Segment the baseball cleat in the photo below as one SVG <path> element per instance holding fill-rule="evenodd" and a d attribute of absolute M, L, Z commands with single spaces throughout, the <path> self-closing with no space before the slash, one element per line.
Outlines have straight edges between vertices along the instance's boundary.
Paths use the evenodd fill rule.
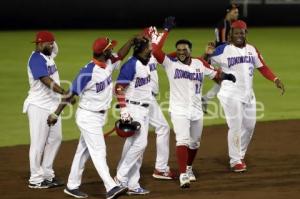
<path fill-rule="evenodd" d="M 142 188 L 140 186 L 139 188 L 133 189 L 129 189 L 127 192 L 128 195 L 145 195 L 150 193 L 150 191 Z"/>
<path fill-rule="evenodd" d="M 53 186 L 51 182 L 47 180 L 45 180 L 40 183 L 32 184 L 34 183 L 29 183 L 28 187 L 34 189 L 45 189 L 49 188 Z"/>
<path fill-rule="evenodd" d="M 128 190 L 128 188 L 127 187 L 117 186 L 115 187 L 108 192 L 106 196 L 107 199 L 114 199 L 120 196 L 121 195 L 126 194 Z"/>
<path fill-rule="evenodd" d="M 196 178 L 193 172 L 192 167 L 193 166 L 187 166 L 186 172 L 189 177 L 190 182 L 195 182 L 196 180 Z"/>
<path fill-rule="evenodd" d="M 121 182 L 117 177 L 116 175 L 114 178 L 115 183 L 119 186 L 124 187 L 126 187 L 127 189 L 128 186 L 127 182 Z"/>
<path fill-rule="evenodd" d="M 50 185 L 49 188 L 53 188 L 63 186 L 64 184 L 64 183 L 56 178 L 52 178 L 51 182 L 50 180 L 45 180 L 50 183 L 51 183 L 51 187 Z"/>
<path fill-rule="evenodd" d="M 232 168 L 231 166 L 231 171 L 234 172 L 238 173 L 246 171 L 246 164 L 240 163 L 235 164 Z"/>
<path fill-rule="evenodd" d="M 76 198 L 87 198 L 88 196 L 89 195 L 85 193 L 80 191 L 79 188 L 75 189 L 68 189 L 67 186 L 64 190 L 64 194 L 65 193 Z"/>
<path fill-rule="evenodd" d="M 190 186 L 190 182 L 189 177 L 187 173 L 181 173 L 179 178 L 180 182 L 180 187 L 183 188 L 189 188 Z"/>
<path fill-rule="evenodd" d="M 152 175 L 154 177 L 152 178 L 163 180 L 172 180 L 177 178 L 177 176 L 175 172 L 176 171 L 173 171 L 170 169 L 166 171 L 161 172 L 156 169 L 155 169 Z"/>
<path fill-rule="evenodd" d="M 245 168 L 247 168 L 247 166 L 243 158 L 241 161 Z"/>

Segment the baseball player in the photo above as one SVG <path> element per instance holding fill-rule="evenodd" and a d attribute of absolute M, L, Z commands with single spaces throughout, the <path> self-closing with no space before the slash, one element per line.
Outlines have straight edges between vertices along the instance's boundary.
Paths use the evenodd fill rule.
<path fill-rule="evenodd" d="M 110 175 L 106 160 L 106 147 L 102 130 L 107 116 L 107 111 L 110 106 L 112 98 L 112 73 L 116 67 L 120 64 L 120 62 L 128 53 L 133 43 L 134 38 L 130 40 L 119 50 L 117 55 L 112 55 L 112 50 L 116 45 L 116 41 L 108 38 L 98 38 L 93 45 L 93 59 L 86 66 L 82 68 L 72 84 L 69 96 L 65 97 L 63 102 L 58 107 L 48 118 L 48 125 L 54 125 L 58 117 L 68 102 L 76 95 L 80 96 L 79 106 L 76 113 L 76 122 L 81 132 L 81 134 L 78 145 L 69 176 L 67 186 L 63 191 L 67 194 L 79 198 L 85 198 L 89 196 L 85 193 L 80 191 L 79 189 L 85 164 L 90 156 L 98 173 L 102 179 L 107 192 L 107 198 L 117 198 L 118 196 L 127 192 L 127 188 L 118 186 Z"/>
<path fill-rule="evenodd" d="M 148 64 L 151 57 L 151 43 L 146 37 L 144 41 L 138 42 L 135 44 L 133 56 L 123 65 L 120 71 L 115 89 L 120 108 L 121 121 L 125 122 L 129 122 L 132 120 L 139 122 L 141 126 L 140 132 L 126 139 L 123 149 L 121 159 L 118 165 L 115 181 L 129 189 L 127 193 L 130 195 L 144 195 L 150 193 L 150 191 L 143 188 L 139 185 L 140 174 L 140 170 L 143 158 L 143 154 L 147 145 L 147 141 L 149 122 L 149 107 L 152 100 L 152 91 L 150 73 L 151 75 L 150 68 Z"/>
<path fill-rule="evenodd" d="M 233 81 L 235 76 L 217 72 L 206 62 L 201 59 L 191 57 L 192 42 L 185 40 L 180 40 L 176 42 L 176 58 L 168 56 L 161 50 L 163 45 L 159 45 L 153 44 L 153 54 L 158 62 L 162 64 L 168 76 L 170 87 L 170 105 L 169 110 L 176 137 L 176 154 L 179 167 L 180 176 L 179 177 L 181 188 L 188 188 L 191 181 L 196 181 L 196 178 L 191 167 L 200 144 L 199 140 L 201 136 L 203 125 L 203 112 L 201 106 L 201 93 L 204 75 L 206 75 L 213 79 L 221 80 L 226 79 Z M 165 19 L 164 27 L 165 31 L 160 41 L 164 42 L 168 34 L 168 32 L 174 25 L 174 17 L 169 17 Z"/>
<path fill-rule="evenodd" d="M 224 72 L 232 74 L 236 77 L 236 82 L 224 81 L 222 82 L 218 97 L 225 113 L 227 123 L 229 128 L 228 135 L 228 145 L 231 169 L 235 172 L 241 172 L 246 170 L 246 165 L 244 160 L 247 149 L 252 137 L 256 121 L 256 102 L 253 90 L 253 81 L 254 69 L 257 68 L 262 74 L 266 78 L 274 82 L 277 87 L 284 93 L 284 85 L 272 72 L 265 63 L 259 51 L 253 46 L 246 42 L 247 25 L 244 21 L 238 20 L 232 23 L 230 37 L 230 43 L 217 47 L 211 58 L 211 63 L 213 64 L 220 65 Z"/>
<path fill-rule="evenodd" d="M 216 37 L 215 43 L 209 43 L 207 47 L 207 51 L 208 51 L 228 42 L 229 33 L 231 28 L 231 24 L 238 19 L 239 13 L 238 5 L 234 4 L 231 4 L 226 8 L 226 12 L 225 16 L 217 25 L 215 29 L 215 39 Z M 207 109 L 208 103 L 211 100 L 216 96 L 220 89 L 220 85 L 218 84 L 214 84 L 214 86 L 202 97 L 203 109 L 204 113 L 207 113 Z"/>
<path fill-rule="evenodd" d="M 30 56 L 27 69 L 30 88 L 28 95 L 24 103 L 23 112 L 28 114 L 30 134 L 30 150 L 29 154 L 30 170 L 29 188 L 48 188 L 63 185 L 55 178 L 55 174 L 53 168 L 53 163 L 61 143 L 62 138 L 61 131 L 61 120 L 59 117 L 57 124 L 49 128 L 45 122 L 48 116 L 60 102 L 60 96 L 66 92 L 60 86 L 59 74 L 54 59 L 58 52 L 58 48 L 53 33 L 46 31 L 41 31 L 36 34 L 35 42 L 36 48 Z"/>
<path fill-rule="evenodd" d="M 159 82 L 157 70 L 157 66 L 158 62 L 152 55 L 148 64 L 150 68 L 150 83 L 152 90 L 152 95 L 151 102 L 149 108 L 149 124 L 155 128 L 156 138 L 156 149 L 157 153 L 156 158 L 155 167 L 154 171 L 152 175 L 155 179 L 166 180 L 171 180 L 177 177 L 175 173 L 168 165 L 169 153 L 169 146 L 170 128 L 166 119 L 165 118 L 163 113 L 155 97 L 159 94 Z M 152 33 L 159 35 L 155 27 L 150 27 L 145 29 L 144 30 L 144 34 L 150 38 Z"/>

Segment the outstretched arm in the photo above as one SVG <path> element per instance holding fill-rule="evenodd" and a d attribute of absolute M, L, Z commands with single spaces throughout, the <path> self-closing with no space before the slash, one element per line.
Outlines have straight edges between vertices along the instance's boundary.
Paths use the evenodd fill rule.
<path fill-rule="evenodd" d="M 203 64 L 205 68 L 204 73 L 204 75 L 207 75 L 213 80 L 217 83 L 219 84 L 224 80 L 228 80 L 234 82 L 236 82 L 236 79 L 234 75 L 225 73 L 220 69 L 216 69 L 205 61 L 202 57 L 198 58 Z"/>
<path fill-rule="evenodd" d="M 52 78 L 48 76 L 43 76 L 45 77 L 41 77 L 40 80 L 42 83 L 55 92 L 61 94 L 61 95 L 66 94 L 65 90 L 56 83 Z"/>
<path fill-rule="evenodd" d="M 71 102 L 75 101 L 75 99 L 74 97 L 76 94 L 69 91 L 69 92 L 66 93 L 68 94 L 63 95 L 61 103 L 59 105 L 55 111 L 56 112 L 54 112 L 48 116 L 47 123 L 50 126 L 54 125 L 56 123 L 59 116 L 66 106 L 71 103 L 74 104 Z"/>

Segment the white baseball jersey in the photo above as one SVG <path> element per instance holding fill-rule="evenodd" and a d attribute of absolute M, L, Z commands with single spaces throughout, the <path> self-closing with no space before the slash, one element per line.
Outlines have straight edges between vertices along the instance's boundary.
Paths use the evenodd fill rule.
<path fill-rule="evenodd" d="M 205 75 L 208 75 L 211 79 L 215 77 L 217 73 L 212 67 L 208 65 L 199 59 L 193 58 L 191 60 L 191 65 L 186 65 L 174 58 L 167 56 L 166 55 L 162 64 L 166 71 L 169 80 L 170 88 L 170 101 L 169 112 L 174 113 L 180 115 L 184 115 L 191 119 L 192 114 L 201 115 L 197 113 L 202 113 L 202 106 L 201 97 L 203 80 Z"/>
<path fill-rule="evenodd" d="M 112 80 L 112 73 L 115 68 L 117 68 L 120 63 L 118 59 L 114 60 L 108 59 L 106 63 L 95 63 L 92 61 L 82 68 L 72 84 L 71 91 L 76 94 L 80 96 L 79 107 L 86 110 L 92 111 L 96 111 L 107 110 L 110 106 L 112 99 L 112 93 L 113 89 Z"/>
<path fill-rule="evenodd" d="M 229 73 L 233 74 L 236 78 L 236 82 L 235 83 L 226 80 L 222 81 L 220 90 L 219 95 L 222 96 L 236 99 L 246 103 L 250 102 L 253 96 L 253 79 L 254 69 L 260 67 L 264 65 L 261 56 L 254 46 L 247 44 L 242 48 L 238 48 L 231 44 L 225 44 L 216 48 L 216 49 L 211 59 L 212 66 L 215 64 L 220 66 L 225 73 Z"/>
<path fill-rule="evenodd" d="M 40 81 L 41 77 L 49 76 L 60 86 L 60 81 L 58 71 L 52 56 L 47 56 L 40 52 L 34 51 L 31 55 L 29 59 L 27 68 L 30 88 L 28 95 L 24 103 L 23 110 L 24 113 L 27 112 L 28 106 L 31 104 L 35 105 L 39 107 L 47 110 L 52 111 L 57 107 L 60 101 L 60 95 L 56 93 L 50 89 Z"/>
<path fill-rule="evenodd" d="M 126 89 L 125 98 L 128 100 L 134 101 L 142 103 L 150 103 L 151 101 L 152 93 L 151 95 L 152 89 L 150 82 L 151 80 L 150 73 L 150 69 L 149 64 L 147 65 L 142 64 L 137 58 L 133 56 L 122 66 L 117 80 L 119 84 L 120 83 L 123 83 L 128 84 L 129 82 L 129 86 Z"/>
<path fill-rule="evenodd" d="M 150 68 L 151 75 L 151 79 L 150 83 L 151 85 L 152 91 L 154 94 L 158 94 L 159 92 L 159 83 L 157 69 L 157 65 L 158 63 L 154 56 L 152 56 L 148 64 Z"/>

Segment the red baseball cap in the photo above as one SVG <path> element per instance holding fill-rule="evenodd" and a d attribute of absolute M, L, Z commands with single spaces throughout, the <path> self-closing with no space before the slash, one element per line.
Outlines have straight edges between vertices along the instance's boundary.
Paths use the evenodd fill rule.
<path fill-rule="evenodd" d="M 94 53 L 103 53 L 105 50 L 114 48 L 117 44 L 117 41 L 115 40 L 110 40 L 110 39 L 106 37 L 101 37 L 103 38 L 99 38 L 94 41 L 93 46 L 92 48 Z"/>
<path fill-rule="evenodd" d="M 36 35 L 35 41 L 32 42 L 35 43 L 40 43 L 47 42 L 51 42 L 55 41 L 54 35 L 51 32 L 47 31 L 39 31 L 41 32 L 37 32 Z"/>
<path fill-rule="evenodd" d="M 247 24 L 242 20 L 238 20 L 234 21 L 231 25 L 231 28 L 243 29 L 247 30 Z"/>

